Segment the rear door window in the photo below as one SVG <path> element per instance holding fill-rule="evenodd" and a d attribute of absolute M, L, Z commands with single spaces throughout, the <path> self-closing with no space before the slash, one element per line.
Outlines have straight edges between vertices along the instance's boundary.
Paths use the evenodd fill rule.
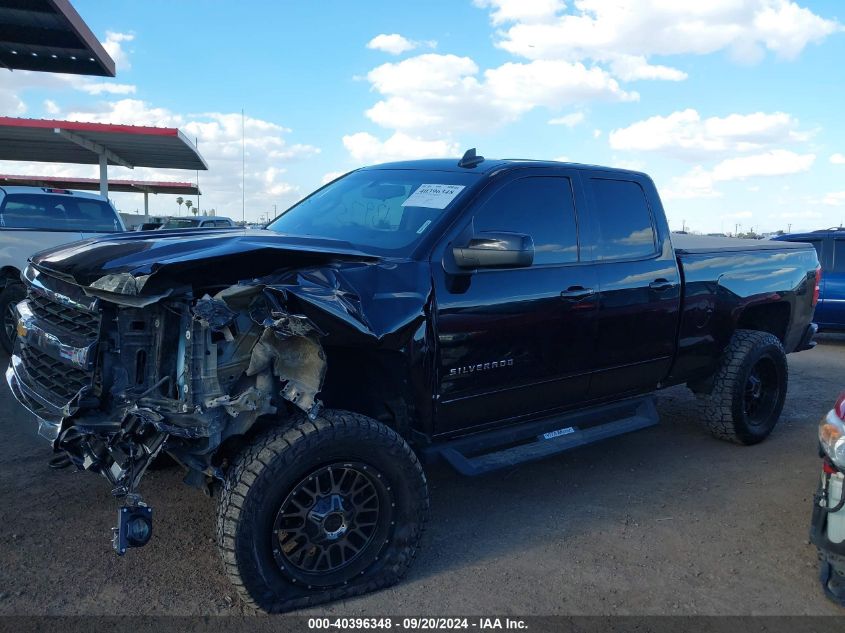
<path fill-rule="evenodd" d="M 0 209 L 0 228 L 59 231 L 116 232 L 121 230 L 114 211 L 109 203 L 103 201 L 62 195 L 61 196 L 32 194 L 9 194 L 5 198 Z"/>
<path fill-rule="evenodd" d="M 836 239 L 834 242 L 834 251 L 833 272 L 845 272 L 845 239 Z"/>
<path fill-rule="evenodd" d="M 594 204 L 595 227 L 596 231 L 595 258 L 599 260 L 633 259 L 644 258 L 655 255 L 657 251 L 654 226 L 651 212 L 644 191 L 638 183 L 632 181 L 590 178 L 589 182 Z"/>

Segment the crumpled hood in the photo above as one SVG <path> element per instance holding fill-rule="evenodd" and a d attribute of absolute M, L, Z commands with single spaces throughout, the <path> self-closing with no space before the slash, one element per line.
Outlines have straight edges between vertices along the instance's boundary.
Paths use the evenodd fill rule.
<path fill-rule="evenodd" d="M 107 275 L 129 273 L 135 276 L 157 276 L 166 271 L 178 276 L 182 282 L 192 283 L 195 275 L 213 276 L 222 283 L 268 274 L 280 268 L 306 266 L 333 260 L 344 261 L 376 262 L 379 258 L 362 253 L 346 242 L 288 236 L 265 230 L 221 229 L 178 229 L 169 231 L 141 232 L 128 232 L 76 242 L 37 253 L 30 258 L 37 268 L 84 287 Z M 146 294 L 159 284 L 153 284 Z"/>
<path fill-rule="evenodd" d="M 364 343 L 397 349 L 403 346 L 424 321 L 426 307 L 431 298 L 430 273 L 427 262 L 381 258 L 359 252 L 346 242 L 294 237 L 263 230 L 180 230 L 149 233 L 127 233 L 78 242 L 35 254 L 30 260 L 37 269 L 81 286 L 88 293 L 115 301 L 139 307 L 194 287 L 259 286 L 278 296 L 290 312 L 306 316 L 337 343 L 359 344 Z M 135 288 L 110 287 L 110 280 L 127 277 Z"/>

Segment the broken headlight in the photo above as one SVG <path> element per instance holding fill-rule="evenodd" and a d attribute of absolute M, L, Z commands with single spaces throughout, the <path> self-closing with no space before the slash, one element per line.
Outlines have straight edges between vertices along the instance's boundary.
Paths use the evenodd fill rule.
<path fill-rule="evenodd" d="M 819 440 L 823 451 L 838 468 L 845 469 L 845 391 L 839 397 L 834 407 L 822 420 L 819 426 Z"/>

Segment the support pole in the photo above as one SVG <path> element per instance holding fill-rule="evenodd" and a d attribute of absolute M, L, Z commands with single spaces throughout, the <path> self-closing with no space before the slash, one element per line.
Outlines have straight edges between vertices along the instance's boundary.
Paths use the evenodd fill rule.
<path fill-rule="evenodd" d="M 102 152 L 99 156 L 100 186 L 100 195 L 106 199 L 108 199 L 108 179 L 107 170 L 108 160 L 106 154 Z"/>
<path fill-rule="evenodd" d="M 146 191 L 144 191 L 144 220 L 146 224 L 149 220 L 149 214 L 148 197 L 149 193 Z"/>

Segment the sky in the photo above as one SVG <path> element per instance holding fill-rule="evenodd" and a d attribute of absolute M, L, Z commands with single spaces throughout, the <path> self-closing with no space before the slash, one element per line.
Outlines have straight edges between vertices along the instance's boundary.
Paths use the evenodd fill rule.
<path fill-rule="evenodd" d="M 661 194 L 672 228 L 708 232 L 803 230 L 832 227 L 845 222 L 845 128 L 840 122 L 845 96 L 845 3 L 835 0 L 707 0 L 429 0 L 422 2 L 320 0 L 311 2 L 194 0 L 73 0 L 74 6 L 117 62 L 115 79 L 0 70 L 0 115 L 177 127 L 197 143 L 211 169 L 199 173 L 200 208 L 241 219 L 243 195 L 246 220 L 257 221 L 280 212 L 333 177 L 360 166 L 400 159 L 458 156 L 471 146 L 487 157 L 549 159 L 632 168 L 651 174 Z M 97 167 L 0 161 L 2 173 L 98 177 Z M 195 171 L 110 168 L 111 177 L 166 180 L 195 180 Z M 150 196 L 151 212 L 175 215 L 179 210 L 172 195 Z M 121 211 L 143 210 L 140 194 L 112 194 Z M 242 109 L 244 113 L 245 187 L 242 192 Z"/>

